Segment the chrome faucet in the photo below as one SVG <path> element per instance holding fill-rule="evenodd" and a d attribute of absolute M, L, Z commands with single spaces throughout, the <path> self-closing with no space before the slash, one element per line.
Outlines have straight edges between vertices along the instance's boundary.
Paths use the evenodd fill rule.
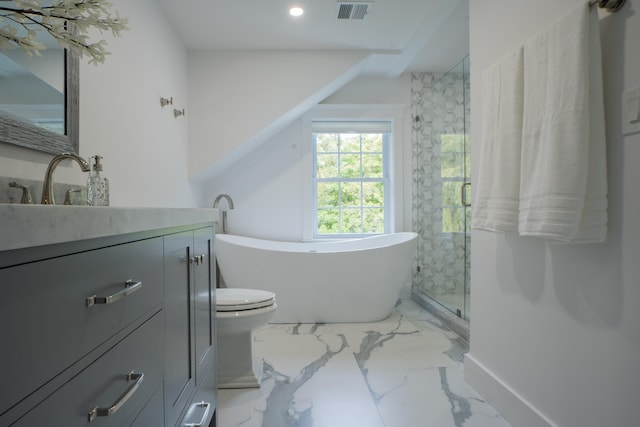
<path fill-rule="evenodd" d="M 83 172 L 90 172 L 90 165 L 84 159 L 77 155 L 70 153 L 62 153 L 57 155 L 50 161 L 45 174 L 41 204 L 50 204 L 54 205 L 55 201 L 53 191 L 53 173 L 58 164 L 65 159 L 71 159 L 77 162 Z"/>
<path fill-rule="evenodd" d="M 226 199 L 229 209 L 234 209 L 234 205 L 233 201 L 229 195 L 225 194 L 219 194 L 214 201 L 213 206 L 213 208 L 218 208 L 220 202 L 223 198 Z M 222 233 L 226 233 L 227 231 L 227 214 L 226 210 L 223 210 L 222 213 Z"/>

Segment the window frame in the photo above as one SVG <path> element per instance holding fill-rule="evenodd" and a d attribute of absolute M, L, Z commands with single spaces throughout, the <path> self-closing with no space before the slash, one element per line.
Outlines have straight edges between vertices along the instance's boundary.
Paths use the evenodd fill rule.
<path fill-rule="evenodd" d="M 391 213 L 389 192 L 391 187 L 390 171 L 390 150 L 392 135 L 392 124 L 390 120 L 376 119 L 367 119 L 365 120 L 342 120 L 340 121 L 351 126 L 351 130 L 325 130 L 312 132 L 312 186 L 313 216 L 312 220 L 313 228 L 313 239 L 327 239 L 365 237 L 389 233 L 391 228 Z M 355 233 L 330 233 L 320 234 L 318 226 L 318 214 L 319 210 L 317 189 L 320 182 L 334 182 L 339 184 L 346 183 L 360 183 L 361 189 L 365 182 L 383 183 L 383 203 L 382 207 L 384 219 L 382 232 L 370 233 L 365 232 Z M 338 175 L 330 178 L 321 178 L 317 176 L 318 157 L 317 146 L 317 134 L 334 134 L 342 135 L 360 135 L 360 150 L 344 152 L 339 147 L 335 153 L 338 157 Z M 344 154 L 358 154 L 360 158 L 360 166 L 362 174 L 362 154 L 382 154 L 382 177 L 378 178 L 368 177 L 341 177 L 340 172 L 340 157 Z M 374 152 L 362 151 L 362 137 L 366 134 L 382 134 L 382 150 Z M 359 204 L 352 208 L 360 211 L 361 232 L 363 221 L 363 214 L 368 209 L 374 209 L 364 205 L 362 191 Z M 365 126 L 373 123 L 380 124 L 384 123 L 390 129 L 387 131 L 372 131 Z M 343 210 L 348 210 L 351 208 L 345 208 L 338 202 L 339 219 Z M 312 123 L 329 122 L 324 120 L 313 120 Z"/>
<path fill-rule="evenodd" d="M 314 212 L 313 193 L 313 177 L 312 132 L 311 123 L 315 120 L 351 120 L 358 119 L 390 121 L 392 125 L 388 159 L 389 165 L 388 171 L 390 179 L 387 204 L 389 208 L 389 233 L 400 231 L 411 230 L 412 224 L 412 214 L 411 205 L 413 172 L 413 160 L 410 141 L 405 138 L 411 135 L 411 116 L 408 104 L 318 104 L 303 115 L 301 134 L 302 148 L 302 170 L 303 174 L 302 187 L 302 240 L 307 241 L 321 240 L 323 241 L 332 240 L 327 238 L 317 239 L 313 237 L 314 226 L 313 221 Z M 349 239 L 346 235 L 339 239 Z"/>

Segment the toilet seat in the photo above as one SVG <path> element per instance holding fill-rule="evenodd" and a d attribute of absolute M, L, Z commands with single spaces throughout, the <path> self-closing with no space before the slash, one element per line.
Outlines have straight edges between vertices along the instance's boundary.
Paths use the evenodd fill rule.
<path fill-rule="evenodd" d="M 262 290 L 237 288 L 220 288 L 216 290 L 216 311 L 221 312 L 241 311 L 258 309 L 271 306 L 275 304 L 275 293 Z"/>

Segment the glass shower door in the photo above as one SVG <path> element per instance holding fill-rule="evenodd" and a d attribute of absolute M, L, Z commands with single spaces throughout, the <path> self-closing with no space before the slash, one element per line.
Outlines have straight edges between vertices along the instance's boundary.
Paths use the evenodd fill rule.
<path fill-rule="evenodd" d="M 469 127 L 469 70 L 467 57 L 439 79 L 433 79 L 431 75 L 415 75 L 412 83 L 415 119 L 414 126 L 416 158 L 416 172 L 414 178 L 416 185 L 415 229 L 419 233 L 418 245 L 418 271 L 415 277 L 414 289 L 432 299 L 462 318 L 469 319 L 470 219 L 470 159 L 468 135 Z"/>

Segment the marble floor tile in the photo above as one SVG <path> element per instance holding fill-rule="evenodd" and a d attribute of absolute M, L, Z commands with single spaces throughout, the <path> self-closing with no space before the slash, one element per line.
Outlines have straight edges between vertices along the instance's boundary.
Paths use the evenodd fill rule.
<path fill-rule="evenodd" d="M 406 426 L 435 427 L 445 426 L 458 427 L 508 427 L 509 425 L 492 407 L 485 402 L 464 382 L 461 367 L 440 367 L 411 372 L 403 386 L 389 391 L 377 404 L 379 410 L 387 427 L 402 427 Z"/>
<path fill-rule="evenodd" d="M 255 401 L 259 397 L 260 389 L 250 390 L 252 389 L 218 389 L 218 423 L 220 426 L 251 427 Z"/>
<path fill-rule="evenodd" d="M 219 390 L 219 427 L 226 427 L 509 427 L 508 423 L 464 382 L 462 363 L 467 344 L 414 302 L 402 300 L 389 318 L 379 322 L 339 324 L 270 324 L 254 333 L 254 353 L 263 360 L 264 371 L 260 389 Z"/>

